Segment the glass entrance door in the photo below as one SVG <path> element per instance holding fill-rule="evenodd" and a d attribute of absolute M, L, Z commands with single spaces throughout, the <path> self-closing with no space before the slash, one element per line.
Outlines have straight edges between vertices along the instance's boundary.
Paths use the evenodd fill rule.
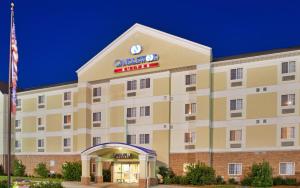
<path fill-rule="evenodd" d="M 139 166 L 138 164 L 118 163 L 114 163 L 114 169 L 113 178 L 114 182 L 123 183 L 137 183 L 138 181 L 138 174 L 139 176 L 138 167 Z"/>

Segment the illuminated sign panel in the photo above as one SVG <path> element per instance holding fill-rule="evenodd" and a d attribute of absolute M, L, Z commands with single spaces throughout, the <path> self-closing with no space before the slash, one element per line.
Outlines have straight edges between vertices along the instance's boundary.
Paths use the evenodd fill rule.
<path fill-rule="evenodd" d="M 158 67 L 160 63 L 156 62 L 159 60 L 159 55 L 155 53 L 152 54 L 150 54 L 136 57 L 123 59 L 119 59 L 115 60 L 114 64 L 116 68 L 114 70 L 115 73 L 118 73 L 130 71 L 143 69 L 150 68 Z M 135 55 L 141 53 L 142 47 L 139 45 L 135 45 L 131 47 L 131 53 Z"/>

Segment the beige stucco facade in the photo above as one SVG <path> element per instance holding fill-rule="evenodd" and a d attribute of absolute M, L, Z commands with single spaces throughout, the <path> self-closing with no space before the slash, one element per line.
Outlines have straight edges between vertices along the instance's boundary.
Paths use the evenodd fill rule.
<path fill-rule="evenodd" d="M 254 56 L 224 59 L 213 61 L 211 48 L 140 25 L 135 25 L 114 41 L 77 71 L 78 82 L 74 83 L 19 92 L 18 96 L 21 101 L 20 109 L 17 113 L 16 120 L 20 120 L 21 131 L 16 133 L 16 141 L 20 142 L 19 151 L 14 155 L 78 155 L 88 148 L 102 143 L 121 142 L 147 148 L 155 151 L 160 165 L 170 166 L 170 156 L 183 154 L 187 156 L 186 163 L 192 162 L 197 159 L 207 161 L 211 153 L 257 152 L 295 150 L 300 150 L 299 106 L 300 102 L 299 68 L 300 56 L 300 50 L 273 53 Z M 142 68 L 137 65 L 128 65 L 136 67 L 129 71 L 123 67 L 123 72 L 115 73 L 115 60 L 120 59 L 132 59 L 157 53 L 159 58 L 153 62 L 144 62 Z M 286 146 L 280 132 L 286 127 L 294 127 L 293 146 Z M 282 62 L 296 61 L 296 70 L 286 77 L 282 72 Z M 295 94 L 295 101 L 285 107 L 282 102 L 283 95 Z M 132 46 L 137 44 L 143 47 L 139 54 L 131 54 L 130 50 Z M 44 152 L 39 152 L 36 139 L 44 139 Z M 242 76 L 238 79 L 232 79 L 233 72 L 238 69 L 242 70 Z M 45 96 L 45 108 L 39 108 L 38 96 Z M 154 67 L 150 68 L 150 63 L 157 63 Z M 70 99 L 63 97 L 69 93 Z M 238 106 L 236 100 L 243 101 Z"/>

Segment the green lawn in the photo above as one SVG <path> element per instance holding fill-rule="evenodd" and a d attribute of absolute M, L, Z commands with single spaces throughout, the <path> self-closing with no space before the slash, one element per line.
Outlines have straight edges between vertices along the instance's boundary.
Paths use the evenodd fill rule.
<path fill-rule="evenodd" d="M 47 178 L 31 177 L 16 177 L 12 176 L 11 179 L 12 177 L 12 181 L 20 180 L 24 180 L 39 181 L 47 181 L 58 182 L 62 182 L 63 180 L 64 179 L 52 178 Z M 7 176 L 0 176 L 0 181 L 7 180 Z"/>

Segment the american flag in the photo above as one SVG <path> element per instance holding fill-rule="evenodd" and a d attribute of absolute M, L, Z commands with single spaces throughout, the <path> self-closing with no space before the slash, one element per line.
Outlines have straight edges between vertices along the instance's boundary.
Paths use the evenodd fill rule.
<path fill-rule="evenodd" d="M 11 88 L 12 86 L 11 95 L 11 99 L 12 103 L 11 107 L 11 111 L 14 115 L 16 113 L 17 93 L 17 87 L 18 75 L 17 77 L 18 69 L 18 53 L 16 36 L 15 29 L 15 25 L 13 20 L 11 31 Z"/>

